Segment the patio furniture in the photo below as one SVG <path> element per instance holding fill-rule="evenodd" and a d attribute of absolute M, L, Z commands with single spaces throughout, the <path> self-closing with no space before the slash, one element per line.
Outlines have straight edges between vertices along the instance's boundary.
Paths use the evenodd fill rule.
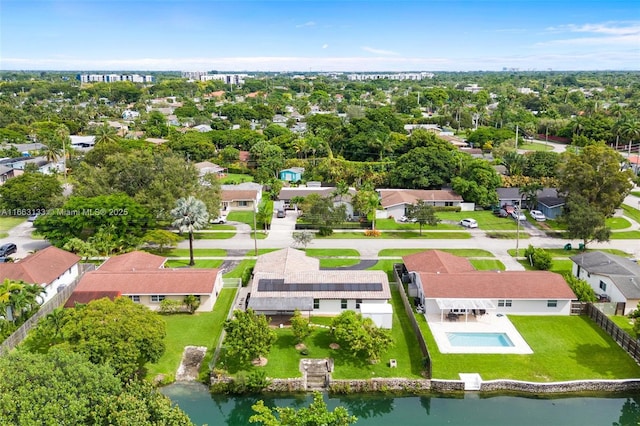
<path fill-rule="evenodd" d="M 447 319 L 450 321 L 457 321 L 458 319 L 458 315 L 455 313 L 451 312 L 447 314 Z"/>

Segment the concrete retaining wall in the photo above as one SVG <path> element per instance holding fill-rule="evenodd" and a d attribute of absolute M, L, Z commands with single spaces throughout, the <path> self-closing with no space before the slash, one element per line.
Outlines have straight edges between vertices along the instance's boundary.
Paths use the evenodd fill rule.
<path fill-rule="evenodd" d="M 366 380 L 331 380 L 329 390 L 333 393 L 343 394 L 373 392 L 385 392 L 389 391 L 394 392 L 424 392 L 429 391 L 431 387 L 430 380 L 422 379 L 386 378 L 373 378 Z"/>
<path fill-rule="evenodd" d="M 640 390 L 640 380 L 636 379 L 628 380 L 596 380 L 574 381 L 546 383 L 537 383 L 506 380 L 499 380 L 483 381 L 481 384 L 480 392 L 502 391 L 511 391 L 525 393 L 561 393 L 584 392 L 612 392 L 635 391 Z"/>

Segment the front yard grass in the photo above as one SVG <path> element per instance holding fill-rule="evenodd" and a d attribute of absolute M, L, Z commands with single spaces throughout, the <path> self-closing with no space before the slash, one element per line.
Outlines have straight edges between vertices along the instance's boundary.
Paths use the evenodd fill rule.
<path fill-rule="evenodd" d="M 622 217 L 612 217 L 606 219 L 605 224 L 607 226 L 612 230 L 620 230 L 628 228 L 631 226 L 631 223 L 626 219 Z"/>
<path fill-rule="evenodd" d="M 17 217 L 4 216 L 0 217 L 0 233 L 4 233 L 18 225 L 19 225 L 24 222 L 27 218 L 25 217 Z"/>
<path fill-rule="evenodd" d="M 481 249 L 437 249 L 437 250 L 463 257 L 494 257 L 494 254 L 489 251 Z M 383 257 L 389 257 L 404 256 L 425 251 L 431 249 L 425 248 L 393 248 L 389 249 L 384 249 L 379 251 L 378 256 Z"/>
<path fill-rule="evenodd" d="M 227 253 L 226 250 L 222 249 L 208 248 L 210 249 L 198 249 L 194 248 L 194 257 L 226 257 Z M 190 257 L 189 249 L 172 249 L 164 254 L 165 256 L 170 257 Z"/>
<path fill-rule="evenodd" d="M 519 233 L 510 231 L 508 232 L 487 232 L 486 235 L 487 237 L 497 239 L 529 239 L 531 235 L 521 230 Z"/>
<path fill-rule="evenodd" d="M 406 315 L 397 289 L 392 287 L 392 300 L 394 308 L 393 321 L 391 333 L 394 341 L 394 346 L 381 356 L 380 362 L 376 364 L 371 364 L 367 361 L 354 358 L 344 349 L 330 350 L 329 345 L 334 341 L 328 328 L 315 328 L 313 334 L 306 339 L 305 343 L 308 349 L 308 355 L 302 356 L 295 348 L 295 340 L 289 328 L 276 329 L 278 337 L 268 356 L 268 363 L 264 368 L 268 377 L 281 378 L 300 377 L 299 366 L 299 360 L 304 357 L 321 358 L 330 357 L 334 359 L 335 365 L 335 370 L 331 377 L 338 379 L 349 379 L 383 377 L 397 377 L 420 378 L 422 357 L 417 342 Z M 390 368 L 388 364 L 390 358 L 397 359 L 397 368 Z"/>
<path fill-rule="evenodd" d="M 474 266 L 476 270 L 501 270 L 503 271 L 507 269 L 504 264 L 500 261 L 496 259 L 469 259 L 469 262 Z"/>
<path fill-rule="evenodd" d="M 195 264 L 192 268 L 218 268 L 225 262 L 221 259 L 195 259 Z M 165 262 L 165 266 L 172 268 L 189 268 L 189 260 L 170 259 Z"/>
<path fill-rule="evenodd" d="M 162 315 L 162 319 L 166 322 L 165 352 L 157 363 L 150 363 L 146 365 L 146 378 L 151 381 L 159 374 L 174 377 L 181 360 L 184 347 L 190 345 L 207 347 L 207 353 L 202 365 L 201 372 L 208 371 L 208 365 L 211 359 L 222 330 L 222 326 L 235 297 L 236 289 L 228 288 L 222 288 L 214 307 L 213 311 L 196 313 L 192 315 L 188 314 Z"/>
<path fill-rule="evenodd" d="M 359 257 L 360 253 L 355 249 L 320 249 L 308 248 L 303 250 L 308 256 L 315 257 Z"/>
<path fill-rule="evenodd" d="M 640 231 L 638 230 L 634 230 L 630 231 L 624 231 L 612 232 L 610 236 L 610 239 L 640 239 Z"/>
<path fill-rule="evenodd" d="M 495 215 L 490 211 L 486 210 L 484 211 L 445 212 L 437 212 L 437 216 L 442 220 L 450 221 L 456 223 L 465 218 L 474 218 L 478 223 L 479 229 L 488 231 L 517 230 L 517 223 L 512 218 L 502 218 Z"/>
<path fill-rule="evenodd" d="M 505 379 L 545 382 L 590 379 L 616 379 L 635 378 L 640 376 L 640 366 L 587 316 L 508 316 L 534 352 L 529 355 L 495 354 L 444 354 L 440 353 L 423 315 L 418 315 L 418 322 L 427 342 L 432 360 L 433 378 L 444 379 L 458 379 L 461 372 L 478 372 L 484 380 Z"/>
<path fill-rule="evenodd" d="M 356 264 L 360 263 L 360 259 L 346 258 L 321 258 L 319 264 L 320 268 L 326 268 L 324 269 L 332 268 L 336 268 L 356 265 Z"/>
<path fill-rule="evenodd" d="M 418 231 L 400 232 L 392 232 L 386 231 L 382 232 L 380 236 L 376 237 L 370 236 L 366 236 L 363 231 L 361 232 L 335 232 L 331 235 L 326 237 L 316 236 L 319 239 L 372 239 L 376 238 L 381 239 L 450 239 L 470 239 L 471 237 L 470 233 L 466 232 L 445 231 L 441 232 L 423 232 L 421 236 Z"/>
<path fill-rule="evenodd" d="M 586 252 L 595 251 L 597 250 L 593 249 L 588 249 L 585 251 L 579 250 L 577 247 L 571 250 L 565 250 L 562 248 L 545 248 L 543 249 L 554 257 L 561 257 L 568 258 L 581 253 Z M 616 249 L 598 249 L 597 251 L 600 251 L 625 257 L 630 255 L 622 250 Z M 515 257 L 515 249 L 508 249 L 508 254 Z M 523 257 L 525 246 L 519 250 L 519 255 Z"/>
<path fill-rule="evenodd" d="M 219 232 L 194 232 L 194 239 L 197 240 L 203 240 L 201 239 L 211 240 L 215 239 L 216 240 L 229 239 L 235 236 L 236 232 L 232 231 L 230 232 L 223 231 Z"/>
<path fill-rule="evenodd" d="M 418 223 L 406 223 L 398 222 L 394 219 L 376 219 L 375 224 L 375 228 L 379 230 L 395 230 L 416 231 L 420 229 Z M 461 229 L 460 225 L 456 224 L 440 223 L 434 226 L 427 225 L 423 225 L 423 230 L 456 230 Z"/>
<path fill-rule="evenodd" d="M 623 210 L 625 215 L 637 222 L 640 223 L 640 210 L 637 209 L 633 207 L 624 204 L 621 206 Z"/>

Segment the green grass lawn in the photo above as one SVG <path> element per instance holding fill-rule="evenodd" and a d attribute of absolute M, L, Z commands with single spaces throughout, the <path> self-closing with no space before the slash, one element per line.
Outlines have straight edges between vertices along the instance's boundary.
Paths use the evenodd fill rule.
<path fill-rule="evenodd" d="M 411 230 L 415 231 L 419 230 L 419 224 L 415 223 L 399 223 L 394 220 L 396 219 L 377 219 L 375 223 L 375 228 L 379 230 Z M 434 226 L 426 225 L 423 226 L 423 230 L 457 230 L 461 227 L 457 224 L 440 223 Z"/>
<path fill-rule="evenodd" d="M 638 338 L 637 334 L 634 330 L 634 324 L 632 320 L 626 316 L 618 315 L 612 315 L 607 317 L 612 320 L 616 325 L 626 332 L 631 336 L 637 339 Z"/>
<path fill-rule="evenodd" d="M 634 230 L 632 231 L 626 231 L 612 232 L 610 236 L 610 239 L 616 240 L 617 239 L 640 239 L 640 230 Z"/>
<path fill-rule="evenodd" d="M 624 214 L 639 223 L 640 223 L 640 210 L 637 209 L 632 207 L 625 204 L 623 204 L 622 207 Z"/>
<path fill-rule="evenodd" d="M 548 151 L 553 149 L 553 146 L 542 143 L 534 142 L 519 142 L 518 145 L 518 149 L 520 149 L 530 151 Z"/>
<path fill-rule="evenodd" d="M 552 261 L 552 265 L 549 271 L 556 273 L 571 273 L 573 264 L 572 260 L 560 258 L 553 258 Z M 527 270 L 535 270 L 535 268 L 530 264 L 529 260 L 520 258 L 517 261 Z"/>
<path fill-rule="evenodd" d="M 200 249 L 194 248 L 194 257 L 226 257 L 227 253 L 226 250 L 222 249 L 208 248 L 210 249 Z M 190 257 L 189 249 L 175 249 L 168 251 L 165 255 L 169 257 Z"/>
<path fill-rule="evenodd" d="M 626 219 L 622 217 L 612 217 L 606 219 L 605 224 L 612 230 L 619 230 L 627 228 L 631 226 L 631 223 Z"/>
<path fill-rule="evenodd" d="M 631 192 L 630 193 L 630 194 L 636 196 L 636 197 L 640 197 L 640 191 L 633 191 Z"/>
<path fill-rule="evenodd" d="M 626 352 L 621 348 L 592 321 L 587 316 L 508 316 L 534 352 L 529 355 L 495 354 L 444 354 L 440 353 L 423 316 L 419 314 L 418 321 L 427 342 L 432 359 L 433 378 L 446 379 L 459 379 L 459 372 L 478 372 L 484 380 L 492 380 L 501 378 L 539 382 L 545 382 L 588 379 L 614 379 L 635 378 L 640 376 L 640 368 Z"/>
<path fill-rule="evenodd" d="M 27 218 L 25 217 L 16 217 L 4 216 L 0 216 L 0 232 L 5 232 L 24 222 Z"/>
<path fill-rule="evenodd" d="M 391 232 L 387 231 L 380 233 L 382 234 L 378 237 L 365 236 L 364 231 L 360 232 L 335 232 L 331 235 L 326 237 L 316 236 L 316 238 L 331 239 L 375 239 L 373 238 L 382 239 L 420 239 L 418 238 L 427 239 L 470 239 L 471 235 L 467 232 L 446 232 L 448 231 L 440 232 L 430 232 L 424 231 L 421 236 L 418 232 Z"/>
<path fill-rule="evenodd" d="M 208 230 L 223 231 L 234 231 L 236 230 L 236 226 L 232 225 L 224 224 L 210 224 L 207 228 Z"/>
<path fill-rule="evenodd" d="M 549 248 L 543 249 L 554 257 L 561 257 L 568 258 L 575 255 L 579 254 L 583 252 L 575 248 L 571 250 L 565 250 L 562 248 L 555 248 L 557 249 Z M 596 251 L 600 251 L 621 256 L 629 256 L 629 254 L 621 250 L 617 249 L 600 249 Z M 515 249 L 508 249 L 508 254 L 515 257 Z M 524 255 L 524 249 L 527 247 L 523 247 L 519 252 L 520 257 Z M 590 249 L 586 249 L 587 252 L 596 250 Z"/>
<path fill-rule="evenodd" d="M 493 253 L 486 250 L 480 249 L 436 249 L 441 251 L 450 253 L 458 256 L 465 257 L 494 257 Z M 378 256 L 384 257 L 397 256 L 403 256 L 425 251 L 431 249 L 425 248 L 407 249 L 399 248 L 394 249 L 384 249 L 379 251 Z"/>
<path fill-rule="evenodd" d="M 227 216 L 227 221 L 241 222 L 246 224 L 250 226 L 253 231 L 254 228 L 254 212 L 250 210 L 251 211 L 231 211 Z M 257 229 L 261 229 L 259 225 Z"/>
<path fill-rule="evenodd" d="M 194 268 L 218 268 L 225 262 L 221 259 L 195 259 L 195 264 Z M 189 267 L 189 260 L 184 260 L 170 259 L 165 262 L 165 267 L 176 268 L 182 268 Z"/>
<path fill-rule="evenodd" d="M 319 264 L 321 268 L 332 268 L 350 266 L 360 263 L 360 260 L 351 258 L 352 259 L 338 258 L 321 258 Z"/>
<path fill-rule="evenodd" d="M 465 218 L 474 218 L 478 223 L 479 229 L 486 230 L 500 231 L 505 230 L 517 230 L 517 223 L 512 218 L 502 218 L 495 215 L 490 211 L 466 211 L 464 212 L 437 212 L 437 216 L 442 220 L 452 221 L 456 223 Z"/>
<path fill-rule="evenodd" d="M 165 352 L 157 363 L 150 363 L 146 365 L 147 371 L 146 378 L 152 380 L 158 373 L 173 377 L 180 363 L 184 347 L 189 345 L 204 346 L 208 348 L 201 371 L 208 371 L 208 366 L 222 329 L 222 325 L 228 313 L 235 296 L 236 289 L 225 289 L 221 290 L 213 311 L 197 313 L 193 315 L 187 314 L 163 315 L 162 317 L 166 324 Z"/>
<path fill-rule="evenodd" d="M 256 260 L 254 259 L 244 259 L 232 270 L 224 274 L 222 278 L 242 278 L 242 275 L 245 269 L 255 266 Z"/>
<path fill-rule="evenodd" d="M 359 257 L 360 253 L 354 249 L 313 249 L 310 248 L 302 250 L 306 252 L 307 256 L 316 257 L 336 257 L 340 256 Z"/>
<path fill-rule="evenodd" d="M 522 230 L 519 232 L 486 232 L 486 236 L 490 238 L 501 239 L 529 239 L 530 235 Z"/>
<path fill-rule="evenodd" d="M 470 263 L 478 270 L 506 270 L 505 265 L 500 261 L 496 259 L 469 259 Z"/>
<path fill-rule="evenodd" d="M 335 365 L 335 370 L 331 377 L 338 379 L 350 379 L 376 377 L 399 377 L 416 378 L 420 377 L 422 357 L 416 340 L 403 309 L 398 289 L 392 288 L 392 293 L 394 309 L 392 335 L 394 342 L 394 346 L 381 356 L 380 363 L 372 364 L 365 360 L 356 359 L 344 349 L 333 350 L 328 347 L 333 341 L 328 328 L 316 328 L 311 336 L 306 339 L 305 343 L 309 352 L 305 357 L 321 358 L 330 357 L 334 359 Z M 295 348 L 295 341 L 289 328 L 277 329 L 278 338 L 268 357 L 269 362 L 264 368 L 267 376 L 281 378 L 302 376 L 298 369 L 299 361 L 302 357 Z M 392 358 L 396 358 L 398 368 L 389 368 L 388 361 Z"/>
<path fill-rule="evenodd" d="M 254 179 L 252 175 L 243 174 L 230 173 L 225 176 L 219 179 L 220 184 L 237 184 L 247 182 L 253 182 Z"/>
<path fill-rule="evenodd" d="M 396 263 L 402 263 L 402 258 L 395 258 L 393 259 L 388 259 L 380 260 L 374 265 L 366 269 L 369 270 L 381 270 L 387 273 L 388 278 L 390 282 L 394 282 L 393 269 L 393 265 Z"/>
<path fill-rule="evenodd" d="M 213 240 L 230 239 L 236 235 L 236 231 L 226 232 L 194 232 L 194 240 L 200 240 L 204 239 L 209 240 Z"/>

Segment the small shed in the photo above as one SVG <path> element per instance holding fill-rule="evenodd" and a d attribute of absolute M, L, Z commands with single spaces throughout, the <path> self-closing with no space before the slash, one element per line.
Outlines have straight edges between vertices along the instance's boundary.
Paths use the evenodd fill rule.
<path fill-rule="evenodd" d="M 376 325 L 376 326 L 380 328 L 391 329 L 392 327 L 393 308 L 391 304 L 387 303 L 362 303 L 360 306 L 360 311 L 363 318 L 371 318 Z"/>
<path fill-rule="evenodd" d="M 298 182 L 302 180 L 302 176 L 305 169 L 300 167 L 293 167 L 291 168 L 282 170 L 279 172 L 279 176 L 280 180 L 291 182 Z"/>

